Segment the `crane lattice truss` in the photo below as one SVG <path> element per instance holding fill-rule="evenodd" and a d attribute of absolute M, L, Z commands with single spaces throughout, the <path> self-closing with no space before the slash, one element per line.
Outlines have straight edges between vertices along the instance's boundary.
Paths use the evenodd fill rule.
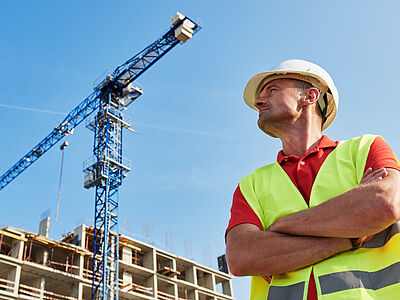
<path fill-rule="evenodd" d="M 74 128 L 96 111 L 92 120 L 88 119 L 87 127 L 94 131 L 94 138 L 93 157 L 84 163 L 85 183 L 86 188 L 95 187 L 95 204 L 93 272 L 92 291 L 92 299 L 118 299 L 118 262 L 119 256 L 118 205 L 118 190 L 126 172 L 130 171 L 130 161 L 122 157 L 122 138 L 123 128 L 129 129 L 130 125 L 124 118 L 121 111 L 142 94 L 142 89 L 133 83 L 138 77 L 179 43 L 185 42 L 201 28 L 199 24 L 177 12 L 172 18 L 172 26 L 163 36 L 117 68 L 95 87 L 94 91 L 73 110 L 66 117 L 55 129 L 5 173 L 0 178 L 0 191 L 47 151 L 65 136 L 73 132 Z"/>

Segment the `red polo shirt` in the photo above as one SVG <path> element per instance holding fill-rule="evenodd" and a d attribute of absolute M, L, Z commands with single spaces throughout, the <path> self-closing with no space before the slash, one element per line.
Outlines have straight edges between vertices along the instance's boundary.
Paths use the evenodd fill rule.
<path fill-rule="evenodd" d="M 278 153 L 277 160 L 302 195 L 308 205 L 311 189 L 317 174 L 326 157 L 337 147 L 338 141 L 335 142 L 325 135 L 323 135 L 319 143 L 302 158 L 297 157 L 293 155 L 285 156 L 282 150 Z M 365 170 L 371 167 L 373 171 L 383 167 L 396 169 L 400 171 L 398 164 L 390 147 L 383 139 L 378 137 L 374 141 L 371 146 L 366 163 Z M 245 223 L 250 223 L 256 225 L 263 231 L 261 222 L 249 205 L 242 194 L 238 185 L 234 193 L 231 211 L 231 216 L 226 233 L 234 226 Z M 314 278 L 312 272 L 308 292 L 308 300 L 317 300 L 317 293 Z"/>

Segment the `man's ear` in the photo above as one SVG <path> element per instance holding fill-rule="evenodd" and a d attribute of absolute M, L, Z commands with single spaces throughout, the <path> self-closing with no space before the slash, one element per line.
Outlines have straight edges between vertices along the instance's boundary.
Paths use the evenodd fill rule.
<path fill-rule="evenodd" d="M 314 104 L 318 101 L 320 94 L 319 90 L 316 88 L 311 88 L 307 90 L 306 93 L 304 100 L 304 104 L 306 105 L 310 105 Z"/>
<path fill-rule="evenodd" d="M 306 101 L 307 99 L 309 103 L 312 104 L 317 102 L 319 97 L 319 90 L 315 88 L 311 88 L 307 90 Z"/>

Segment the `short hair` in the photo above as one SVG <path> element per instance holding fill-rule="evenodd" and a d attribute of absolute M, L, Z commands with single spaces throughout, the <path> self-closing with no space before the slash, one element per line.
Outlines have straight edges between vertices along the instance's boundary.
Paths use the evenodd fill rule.
<path fill-rule="evenodd" d="M 291 79 L 294 81 L 295 87 L 303 91 L 307 89 L 314 88 L 315 88 L 311 83 L 304 81 L 296 79 Z M 326 119 L 321 109 L 319 104 L 317 102 L 317 112 L 322 119 L 324 124 Z"/>
<path fill-rule="evenodd" d="M 309 89 L 314 87 L 311 83 L 304 81 L 296 79 L 292 79 L 295 83 L 295 87 L 299 89 L 304 90 Z"/>

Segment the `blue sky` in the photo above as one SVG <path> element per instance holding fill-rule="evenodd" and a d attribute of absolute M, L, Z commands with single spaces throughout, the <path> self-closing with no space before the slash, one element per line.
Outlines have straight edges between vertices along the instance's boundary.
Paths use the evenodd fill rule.
<path fill-rule="evenodd" d="M 340 140 L 366 133 L 382 134 L 396 153 L 400 152 L 400 142 L 397 124 L 399 105 L 397 91 L 400 67 L 398 34 L 400 23 L 397 13 L 400 5 L 397 1 L 332 1 L 119 1 L 3 1 L 0 16 L 0 139 L 0 170 L 2 174 L 51 131 L 63 117 L 91 93 L 94 81 L 107 69 L 112 70 L 154 41 L 169 28 L 171 16 L 178 10 L 193 19 L 201 18 L 204 27 L 192 40 L 175 48 L 138 79 L 145 93 L 125 111 L 139 134 L 125 132 L 124 155 L 132 161 L 132 169 L 120 189 L 120 227 L 139 239 L 144 236 L 144 223 L 154 223 L 156 246 L 164 247 L 166 232 L 173 232 L 173 251 L 185 257 L 184 241 L 191 239 L 195 260 L 216 267 L 216 257 L 225 252 L 224 233 L 228 220 L 232 194 L 239 179 L 257 168 L 274 160 L 281 143 L 259 132 L 256 124 L 257 113 L 249 109 L 242 100 L 243 89 L 249 77 L 289 58 L 301 58 L 320 64 L 330 72 L 339 90 L 340 100 L 338 118 L 326 132 L 332 139 Z M 61 154 L 58 144 L 0 193 L 0 223 L 37 231 L 41 215 L 49 209 L 52 218 L 51 237 L 57 239 L 83 222 L 90 224 L 93 219 L 94 191 L 83 189 L 82 162 L 91 156 L 93 141 L 92 133 L 82 123 L 68 139 L 70 146 L 66 149 L 59 218 L 55 221 Z M 234 291 L 237 299 L 248 299 L 249 279 L 234 279 Z"/>

